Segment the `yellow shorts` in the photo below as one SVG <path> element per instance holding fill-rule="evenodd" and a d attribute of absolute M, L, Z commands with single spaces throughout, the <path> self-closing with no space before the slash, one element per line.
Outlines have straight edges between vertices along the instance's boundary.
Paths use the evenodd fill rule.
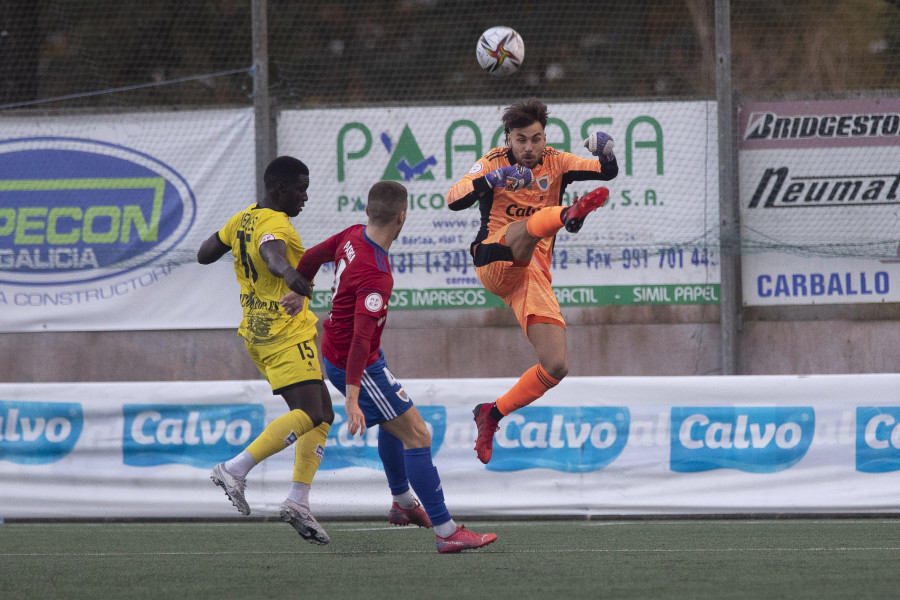
<path fill-rule="evenodd" d="M 274 394 L 280 394 L 287 389 L 311 381 L 321 381 L 323 378 L 316 346 L 316 337 L 285 348 L 270 354 L 261 355 L 259 349 L 245 341 L 245 346 L 251 358 L 259 370 L 271 385 Z"/>
<path fill-rule="evenodd" d="M 476 267 L 476 272 L 486 290 L 496 295 L 512 308 L 523 330 L 527 333 L 528 326 L 537 323 L 552 323 L 565 328 L 565 323 L 560 311 L 560 307 L 551 286 L 552 277 L 548 270 L 543 269 L 535 258 L 526 265 L 520 265 L 507 261 L 493 262 L 481 267 Z M 508 224 L 485 239 L 483 243 L 503 243 Z"/>

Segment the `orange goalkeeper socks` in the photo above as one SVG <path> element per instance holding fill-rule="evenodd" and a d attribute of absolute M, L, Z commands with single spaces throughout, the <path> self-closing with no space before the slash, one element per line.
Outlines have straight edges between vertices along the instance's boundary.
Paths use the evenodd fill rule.
<path fill-rule="evenodd" d="M 561 216 L 566 207 L 559 206 L 542 208 L 530 216 L 526 222 L 526 227 L 529 234 L 535 237 L 542 238 L 553 237 L 564 225 Z"/>
<path fill-rule="evenodd" d="M 559 380 L 552 377 L 538 364 L 526 371 L 508 392 L 496 400 L 496 406 L 503 415 L 507 415 L 516 410 L 528 405 L 542 396 L 545 392 L 558 384 Z"/>

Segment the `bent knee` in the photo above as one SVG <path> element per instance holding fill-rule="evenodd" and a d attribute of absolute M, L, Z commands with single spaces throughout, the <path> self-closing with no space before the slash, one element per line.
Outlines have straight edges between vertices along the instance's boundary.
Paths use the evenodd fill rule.
<path fill-rule="evenodd" d="M 568 373 L 568 368 L 567 361 L 563 360 L 555 360 L 541 365 L 544 370 L 551 377 L 557 380 L 562 380 Z"/>

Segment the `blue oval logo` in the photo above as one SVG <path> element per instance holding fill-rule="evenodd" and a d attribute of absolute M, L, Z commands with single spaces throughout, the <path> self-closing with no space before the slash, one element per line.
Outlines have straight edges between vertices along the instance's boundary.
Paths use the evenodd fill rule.
<path fill-rule="evenodd" d="M 326 444 L 325 455 L 328 459 L 323 461 L 319 469 L 334 470 L 351 467 L 361 467 L 383 471 L 383 465 L 378 453 L 378 427 L 367 428 L 364 437 L 349 435 L 346 411 L 342 406 L 334 405 L 335 417 Z M 446 408 L 442 406 L 424 406 L 416 405 L 431 434 L 433 452 L 437 453 L 443 443 L 447 426 Z"/>
<path fill-rule="evenodd" d="M 82 404 L 71 403 L 17 401 L 0 401 L 0 459 L 19 464 L 30 465 L 49 464 L 60 460 L 71 452 L 79 439 L 84 426 Z"/>
<path fill-rule="evenodd" d="M 589 473 L 606 467 L 620 455 L 627 443 L 630 427 L 630 412 L 627 407 L 538 407 L 530 406 L 519 410 L 503 419 L 494 440 L 493 456 L 486 468 L 491 471 L 515 471 L 527 469 L 543 468 L 572 473 Z"/>
<path fill-rule="evenodd" d="M 670 468 L 676 472 L 695 472 L 719 469 L 732 469 L 753 473 L 774 473 L 790 468 L 804 457 L 811 444 L 815 431 L 815 413 L 813 407 L 671 407 L 671 431 Z"/>
<path fill-rule="evenodd" d="M 900 407 L 894 406 L 866 406 L 856 408 L 856 467 L 857 471 L 868 473 L 882 473 L 900 470 Z"/>
<path fill-rule="evenodd" d="M 123 441 L 123 463 L 130 466 L 145 467 L 169 464 L 183 464 L 201 468 L 209 468 L 232 457 L 243 449 L 264 430 L 264 408 L 257 404 L 207 405 L 181 405 L 125 404 L 122 408 L 124 418 Z"/>
<path fill-rule="evenodd" d="M 176 247 L 189 231 L 196 217 L 196 199 L 185 179 L 172 168 L 149 155 L 117 145 L 89 139 L 53 137 L 39 137 L 0 141 L 0 283 L 47 285 L 90 282 L 114 276 L 149 265 Z"/>

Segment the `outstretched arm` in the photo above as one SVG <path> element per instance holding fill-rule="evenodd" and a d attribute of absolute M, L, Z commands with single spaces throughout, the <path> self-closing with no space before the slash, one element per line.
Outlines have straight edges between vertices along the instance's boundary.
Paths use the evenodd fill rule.
<path fill-rule="evenodd" d="M 618 166 L 616 158 L 613 152 L 614 144 L 613 138 L 603 131 L 595 133 L 584 140 L 584 147 L 588 149 L 593 155 L 597 157 L 601 166 L 602 180 L 610 180 L 616 177 L 618 173 Z"/>
<path fill-rule="evenodd" d="M 533 173 L 529 168 L 519 165 L 511 165 L 498 168 L 480 177 L 473 177 L 472 171 L 451 188 L 447 196 L 448 207 L 452 210 L 456 211 L 468 208 L 481 198 L 491 193 L 494 188 L 501 187 L 511 191 L 515 191 L 531 186 L 533 179 Z M 479 161 L 473 170 L 480 165 L 483 169 L 486 163 Z"/>

